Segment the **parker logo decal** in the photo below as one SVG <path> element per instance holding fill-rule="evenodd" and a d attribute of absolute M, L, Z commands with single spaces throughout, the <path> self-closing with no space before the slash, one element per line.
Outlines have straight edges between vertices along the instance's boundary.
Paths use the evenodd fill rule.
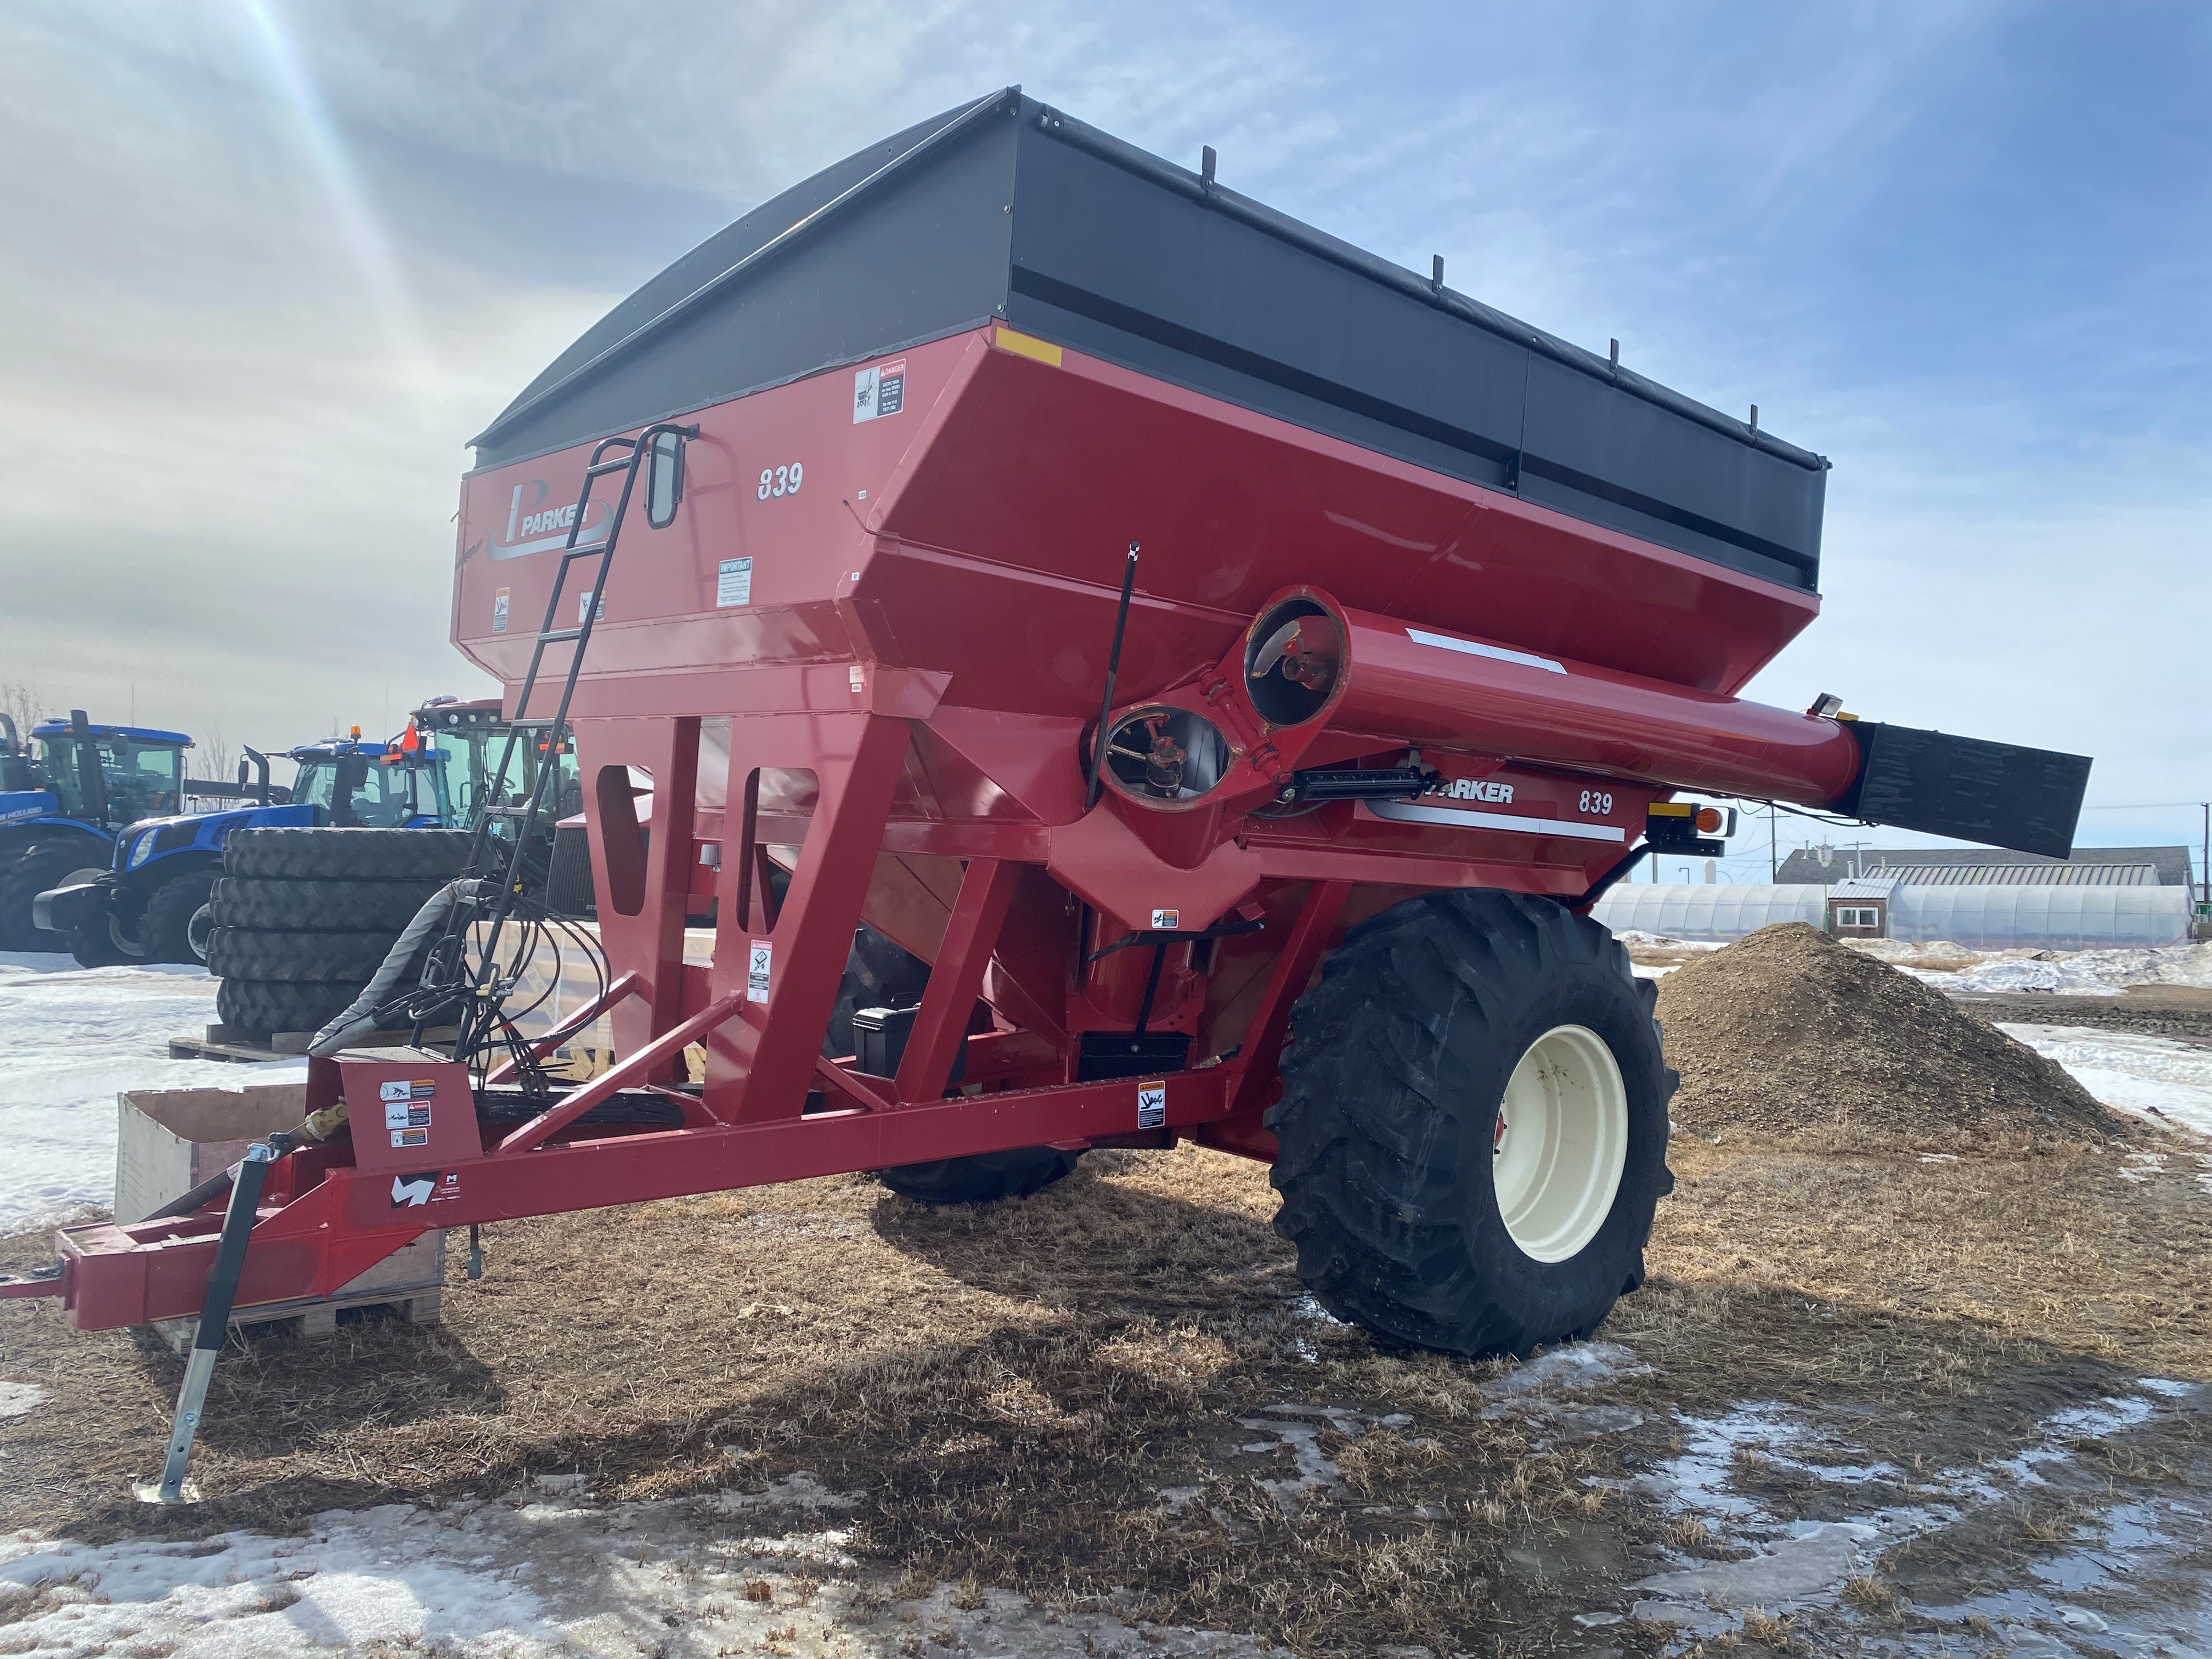
<path fill-rule="evenodd" d="M 1514 786 L 1492 780 L 1458 778 L 1429 793 L 1450 799 L 1482 801 L 1496 804 L 1510 804 L 1514 799 Z"/>
<path fill-rule="evenodd" d="M 551 485 L 544 479 L 533 479 L 514 485 L 503 539 L 491 539 L 488 550 L 490 559 L 501 561 L 568 545 L 569 529 L 575 522 L 575 503 L 573 500 L 550 504 Z M 598 539 L 606 523 L 610 508 L 605 501 L 593 501 L 576 538 L 580 544 Z"/>

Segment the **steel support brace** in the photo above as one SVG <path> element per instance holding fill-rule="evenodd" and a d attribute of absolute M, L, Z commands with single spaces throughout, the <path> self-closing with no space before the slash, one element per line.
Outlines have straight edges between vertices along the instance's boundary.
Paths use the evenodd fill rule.
<path fill-rule="evenodd" d="M 708 1034 L 704 1108 L 720 1121 L 750 1123 L 799 1115 L 844 969 L 909 740 L 909 724 L 904 718 L 852 712 L 740 717 L 732 719 L 728 799 L 743 801 L 756 769 L 811 769 L 817 785 L 817 804 L 787 893 L 771 925 L 758 913 L 745 932 L 730 925 L 718 939 L 710 984 L 717 1004 L 736 998 L 737 1014 Z"/>
<path fill-rule="evenodd" d="M 1272 970 L 1263 1000 L 1232 1066 L 1236 1074 L 1231 1113 L 1256 1112 L 1267 1103 L 1265 1094 L 1276 1084 L 1279 1055 L 1288 1030 L 1291 1011 L 1315 971 L 1334 932 L 1352 884 L 1342 881 L 1317 881 L 1311 884 Z"/>
<path fill-rule="evenodd" d="M 632 1055 L 674 1026 L 682 1018 L 684 942 L 692 864 L 697 854 L 695 834 L 701 720 L 696 716 L 662 719 L 576 720 L 577 747 L 593 854 L 599 931 L 610 963 L 650 966 L 639 994 L 611 1006 L 615 1051 Z M 652 777 L 652 818 L 641 850 L 634 844 L 638 832 L 628 821 L 610 821 L 609 805 L 625 785 L 620 769 L 636 767 Z M 622 896 L 633 884 L 612 878 L 609 866 L 618 857 L 642 857 L 643 879 L 636 908 L 626 908 Z M 673 1075 L 675 1056 L 665 1057 L 648 1080 L 665 1080 Z"/>
<path fill-rule="evenodd" d="M 996 860 L 978 859 L 969 861 L 897 1072 L 896 1093 L 902 1101 L 935 1100 L 944 1094 L 955 1055 L 963 1041 L 1021 873 L 1021 866 Z"/>

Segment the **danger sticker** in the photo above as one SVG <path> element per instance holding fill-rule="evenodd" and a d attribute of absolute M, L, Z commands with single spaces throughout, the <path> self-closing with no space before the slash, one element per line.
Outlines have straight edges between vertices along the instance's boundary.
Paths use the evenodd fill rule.
<path fill-rule="evenodd" d="M 384 1105 L 387 1129 L 426 1128 L 431 1124 L 431 1107 L 428 1103 L 404 1103 L 386 1101 Z"/>
<path fill-rule="evenodd" d="M 1140 1085 L 1138 1091 L 1138 1126 L 1140 1130 L 1164 1127 L 1165 1113 L 1165 1090 L 1164 1083 Z"/>
<path fill-rule="evenodd" d="M 1155 930 L 1176 930 L 1179 928 L 1179 911 L 1176 909 L 1156 909 L 1152 911 L 1151 929 Z"/>
<path fill-rule="evenodd" d="M 718 568 L 715 604 L 719 607 L 745 606 L 750 605 L 753 560 L 748 556 L 720 561 Z"/>
<path fill-rule="evenodd" d="M 390 1133 L 390 1145 L 395 1148 L 419 1146 L 427 1145 L 428 1135 L 428 1128 L 409 1128 L 392 1129 Z"/>
<path fill-rule="evenodd" d="M 769 1000 L 772 946 L 770 941 L 753 940 L 750 943 L 746 994 L 748 1001 L 764 1004 Z"/>
<path fill-rule="evenodd" d="M 889 364 L 859 371 L 855 374 L 854 421 L 854 424 L 901 413 L 903 406 L 903 380 L 907 367 L 903 359 Z"/>

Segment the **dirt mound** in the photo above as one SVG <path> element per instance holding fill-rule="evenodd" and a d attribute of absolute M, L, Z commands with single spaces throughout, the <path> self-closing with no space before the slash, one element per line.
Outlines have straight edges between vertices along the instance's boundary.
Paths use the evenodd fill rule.
<path fill-rule="evenodd" d="M 1677 1124 L 1708 1135 L 1735 1129 L 1774 1133 L 1843 1131 L 1915 1143 L 2047 1136 L 2107 1140 L 2128 1133 L 2124 1120 L 2104 1109 L 2057 1065 L 1960 1011 L 1932 988 L 1801 922 L 1769 927 L 1661 979 L 1657 1003 L 1668 1059 L 1682 1076 L 1671 1110 Z"/>

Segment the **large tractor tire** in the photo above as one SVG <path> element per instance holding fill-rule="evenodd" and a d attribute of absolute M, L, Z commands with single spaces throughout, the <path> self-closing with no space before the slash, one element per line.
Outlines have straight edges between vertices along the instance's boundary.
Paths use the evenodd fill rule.
<path fill-rule="evenodd" d="M 59 886 L 82 870 L 99 875 L 107 869 L 107 849 L 91 836 L 64 832 L 62 840 L 35 842 L 11 853 L 0 850 L 0 950 L 55 952 L 68 949 L 68 942 L 62 934 L 46 932 L 32 925 L 32 908 L 38 893 Z"/>
<path fill-rule="evenodd" d="M 130 964 L 141 959 L 130 953 L 116 939 L 111 919 L 104 913 L 73 928 L 66 937 L 70 953 L 81 968 L 88 969 Z M 59 936 L 49 934 L 43 937 L 55 938 Z"/>
<path fill-rule="evenodd" d="M 196 963 L 204 960 L 192 947 L 190 936 L 191 918 L 208 901 L 216 873 L 210 867 L 179 874 L 166 882 L 149 896 L 140 918 L 138 933 L 144 962 L 155 963 Z"/>
<path fill-rule="evenodd" d="M 370 880 L 441 881 L 459 875 L 466 864 L 472 837 L 468 831 L 433 830 L 282 828 L 234 831 L 225 844 L 225 876 L 257 879 L 367 881 Z"/>
<path fill-rule="evenodd" d="M 1654 985 L 1633 978 L 1626 951 L 1603 927 L 1547 900 L 1497 891 L 1449 891 L 1406 901 L 1353 929 L 1296 1009 L 1281 1069 L 1285 1092 L 1265 1120 L 1279 1141 L 1271 1180 L 1283 1197 L 1275 1230 L 1297 1245 L 1299 1277 L 1328 1311 L 1396 1342 L 1468 1356 L 1526 1355 L 1540 1346 L 1589 1335 L 1621 1295 L 1639 1287 L 1656 1200 L 1673 1187 L 1664 1160 L 1674 1073 L 1665 1066 L 1653 1009 Z"/>
<path fill-rule="evenodd" d="M 362 990 L 362 983 L 270 981 L 225 978 L 217 988 L 217 1018 L 226 1025 L 264 1036 L 278 1032 L 311 1032 L 318 1030 L 349 1006 Z"/>
<path fill-rule="evenodd" d="M 251 879 L 227 876 L 216 880 L 210 899 L 212 926 L 228 928 L 338 932 L 383 932 L 390 938 L 404 928 L 442 884 L 437 880 Z"/>
<path fill-rule="evenodd" d="M 207 964 L 210 972 L 228 980 L 327 984 L 365 982 L 373 976 L 391 949 L 394 935 L 386 932 L 285 932 L 217 927 L 209 937 Z"/>

